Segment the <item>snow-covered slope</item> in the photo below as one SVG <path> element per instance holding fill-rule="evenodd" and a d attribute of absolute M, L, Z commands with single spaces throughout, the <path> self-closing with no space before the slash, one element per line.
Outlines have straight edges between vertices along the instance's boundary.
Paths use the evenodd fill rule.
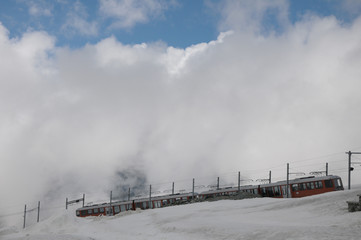
<path fill-rule="evenodd" d="M 264 198 L 237 200 L 225 200 L 214 202 L 207 202 L 150 210 L 129 212 L 111 217 L 77 218 L 74 211 L 61 210 L 49 218 L 24 229 L 9 228 L 0 230 L 0 239 L 5 240 L 13 239 L 20 240 L 82 240 L 145 239 L 149 240 L 154 239 L 235 239 L 316 239 L 361 239 L 361 212 L 348 213 L 346 201 L 357 200 L 356 195 L 361 193 L 361 187 L 355 190 L 335 192 L 299 199 L 276 199 Z"/>

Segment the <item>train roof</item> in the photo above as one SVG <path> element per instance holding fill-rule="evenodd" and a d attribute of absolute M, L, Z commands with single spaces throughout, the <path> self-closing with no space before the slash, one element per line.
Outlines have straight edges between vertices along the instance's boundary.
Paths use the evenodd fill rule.
<path fill-rule="evenodd" d="M 230 192 L 238 191 L 238 187 L 225 187 L 227 188 L 222 188 L 211 190 L 204 191 L 200 193 L 201 195 L 204 194 L 209 194 L 220 193 L 229 191 Z M 240 186 L 240 190 L 244 190 L 253 189 L 258 187 L 258 185 L 248 185 L 246 186 Z"/>

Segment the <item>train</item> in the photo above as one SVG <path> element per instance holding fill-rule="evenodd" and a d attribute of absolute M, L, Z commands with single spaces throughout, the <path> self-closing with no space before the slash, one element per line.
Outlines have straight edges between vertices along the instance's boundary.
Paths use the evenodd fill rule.
<path fill-rule="evenodd" d="M 205 191 L 200 193 L 191 192 L 189 193 L 180 193 L 160 196 L 156 196 L 149 198 L 141 198 L 128 201 L 111 202 L 86 206 L 76 209 L 76 216 L 80 217 L 97 216 L 111 216 L 122 212 L 139 209 L 146 210 L 144 209 L 159 208 L 201 201 L 205 201 L 219 197 L 225 197 L 234 196 L 240 193 L 246 193 L 253 194 L 254 196 L 278 198 L 299 198 L 334 191 L 344 190 L 341 178 L 337 176 L 330 175 L 318 177 L 313 176 L 293 179 L 288 181 L 288 188 L 287 185 L 287 181 L 281 181 L 273 183 L 258 185 L 253 185 L 234 187 L 229 187 Z"/>

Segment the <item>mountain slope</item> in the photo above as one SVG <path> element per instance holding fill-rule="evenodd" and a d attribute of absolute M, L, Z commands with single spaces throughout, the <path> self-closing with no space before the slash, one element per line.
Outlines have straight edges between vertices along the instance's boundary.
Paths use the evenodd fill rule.
<path fill-rule="evenodd" d="M 356 195 L 361 193 L 360 186 L 356 190 L 335 192 L 299 199 L 276 199 L 264 198 L 237 200 L 225 200 L 214 202 L 207 202 L 141 211 L 134 211 L 110 217 L 77 218 L 74 210 L 62 210 L 47 219 L 28 227 L 24 230 L 14 229 L 3 229 L 0 233 L 0 239 L 8 240 L 12 239 L 27 240 L 64 240 L 84 240 L 141 239 L 246 239 L 360 239 L 361 233 L 361 212 L 348 213 L 346 201 L 357 200 Z"/>

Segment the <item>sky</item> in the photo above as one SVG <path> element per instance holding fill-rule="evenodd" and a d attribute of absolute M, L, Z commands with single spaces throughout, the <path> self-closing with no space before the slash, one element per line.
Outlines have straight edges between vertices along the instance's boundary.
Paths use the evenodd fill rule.
<path fill-rule="evenodd" d="M 347 151 L 361 151 L 361 107 L 360 83 L 361 69 L 361 1 L 289 1 L 285 0 L 263 1 L 199 1 L 126 0 L 72 1 L 40 1 L 0 0 L 0 193 L 0 208 L 45 199 L 63 198 L 75 195 L 107 193 L 111 190 L 153 184 L 153 188 L 168 188 L 174 180 L 177 188 L 191 188 L 192 178 L 196 178 L 196 184 L 210 184 L 220 177 L 223 185 L 236 182 L 238 170 L 249 184 L 258 184 L 257 179 L 267 178 L 271 170 L 273 181 L 286 179 L 286 164 L 290 163 L 291 178 L 314 171 L 325 171 L 325 164 L 329 163 L 329 174 L 340 175 L 347 184 Z M 351 176 L 354 183 L 361 183 L 361 155 L 352 155 L 355 169 Z"/>

